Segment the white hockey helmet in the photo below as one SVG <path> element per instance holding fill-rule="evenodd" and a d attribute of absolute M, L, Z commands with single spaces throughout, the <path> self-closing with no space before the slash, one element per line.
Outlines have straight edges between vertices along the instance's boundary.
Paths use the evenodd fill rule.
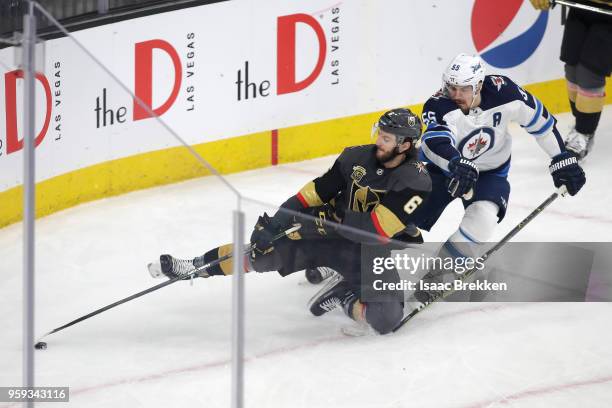
<path fill-rule="evenodd" d="M 485 75 L 484 63 L 480 57 L 476 55 L 470 55 L 463 53 L 461 53 L 454 58 L 448 66 L 442 75 L 443 85 L 442 89 L 444 93 L 446 93 L 447 85 L 462 86 L 472 86 L 474 97 L 477 93 L 477 86 L 479 83 L 484 81 Z"/>

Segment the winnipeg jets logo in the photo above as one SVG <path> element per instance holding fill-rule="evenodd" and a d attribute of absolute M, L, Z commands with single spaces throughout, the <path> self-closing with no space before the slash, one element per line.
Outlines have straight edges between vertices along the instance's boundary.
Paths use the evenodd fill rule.
<path fill-rule="evenodd" d="M 472 154 L 474 156 L 478 156 L 480 152 L 483 148 L 487 146 L 488 142 L 486 139 L 481 136 L 480 135 L 477 139 L 472 142 L 468 144 L 468 149 Z M 482 131 L 481 134 L 482 136 Z"/>
<path fill-rule="evenodd" d="M 433 99 L 437 100 L 443 97 L 445 97 L 445 94 L 443 89 L 441 89 L 437 91 L 430 97 Z"/>
<path fill-rule="evenodd" d="M 464 157 L 472 160 L 484 154 L 492 148 L 494 144 L 494 130 L 488 127 L 483 127 L 473 131 L 463 139 L 460 142 L 458 147 Z"/>
<path fill-rule="evenodd" d="M 503 78 L 499 76 L 492 76 L 490 77 L 492 82 L 496 87 L 498 91 L 500 91 L 502 86 L 505 85 L 505 82 Z"/>

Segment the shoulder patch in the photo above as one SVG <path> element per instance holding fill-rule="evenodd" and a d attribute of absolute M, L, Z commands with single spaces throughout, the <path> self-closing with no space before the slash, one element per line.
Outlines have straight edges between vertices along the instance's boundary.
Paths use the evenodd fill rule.
<path fill-rule="evenodd" d="M 430 176 L 423 162 L 416 160 L 411 160 L 401 165 L 400 170 L 394 174 L 395 180 L 391 189 L 396 191 L 400 191 L 409 188 L 414 190 L 430 192 L 432 188 L 432 184 Z"/>
<path fill-rule="evenodd" d="M 421 161 L 417 161 L 410 163 L 412 164 L 416 167 L 419 173 L 422 173 L 429 174 L 425 165 L 426 164 Z"/>
<path fill-rule="evenodd" d="M 505 82 L 504 77 L 500 76 L 491 75 L 489 78 L 490 80 L 499 92 L 501 90 L 502 86 L 506 85 L 506 80 Z"/>
<path fill-rule="evenodd" d="M 366 170 L 363 166 L 358 165 L 354 165 L 353 167 L 353 171 L 351 175 L 351 179 L 352 179 L 356 182 L 360 182 L 362 178 L 366 175 L 367 171 Z"/>
<path fill-rule="evenodd" d="M 505 104 L 515 101 L 519 101 L 533 107 L 534 106 L 534 101 L 530 94 L 524 90 L 509 78 L 501 75 L 489 75 L 485 77 L 485 81 L 481 93 L 482 98 L 481 107 L 484 111 Z"/>

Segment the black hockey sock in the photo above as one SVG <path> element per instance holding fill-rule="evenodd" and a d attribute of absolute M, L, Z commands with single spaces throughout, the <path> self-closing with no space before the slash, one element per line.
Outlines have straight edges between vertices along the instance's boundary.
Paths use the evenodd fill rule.
<path fill-rule="evenodd" d="M 577 117 L 578 111 L 577 111 L 575 102 L 570 99 L 569 101 L 571 109 L 571 111 L 574 117 Z"/>
<path fill-rule="evenodd" d="M 577 111 L 575 115 L 576 117 L 576 131 L 583 134 L 593 134 L 597 128 L 601 116 L 601 112 L 589 113 L 585 113 Z"/>

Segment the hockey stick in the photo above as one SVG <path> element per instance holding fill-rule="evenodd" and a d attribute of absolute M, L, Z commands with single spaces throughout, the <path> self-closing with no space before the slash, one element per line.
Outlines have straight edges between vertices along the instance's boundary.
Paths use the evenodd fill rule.
<path fill-rule="evenodd" d="M 601 14 L 608 15 L 612 15 L 612 10 L 594 6 L 578 3 L 573 1 L 563 0 L 551 0 L 552 8 L 558 4 L 572 8 L 575 8 Z"/>
<path fill-rule="evenodd" d="M 190 278 L 198 276 L 199 273 L 228 259 L 232 258 L 233 254 L 229 253 L 196 269 L 186 276 L 178 276 L 169 280 L 120 300 L 96 310 L 88 314 L 78 318 L 62 326 L 58 327 L 43 335 L 38 339 L 37 343 L 43 338 L 47 336 L 60 331 L 82 321 L 127 302 L 172 284 L 180 280 L 185 280 L 185 278 Z M 300 229 L 302 224 L 294 224 L 292 227 L 276 235 L 272 238 L 272 242 L 284 237 Z M 255 244 L 251 244 L 245 249 L 244 254 L 248 254 L 255 248 Z"/>
<path fill-rule="evenodd" d="M 522 229 L 538 215 L 555 200 L 560 196 L 567 193 L 567 188 L 563 185 L 561 186 L 508 233 L 495 245 L 487 251 L 480 257 L 484 263 L 490 256 L 498 250 L 509 241 Z M 434 296 L 430 298 L 428 302 L 420 305 L 414 309 L 401 320 L 393 331 L 394 333 L 398 330 L 417 314 L 433 303 L 450 295 L 456 291 L 451 289 L 447 291 L 439 291 L 435 292 Z M 460 280 L 464 281 L 475 273 L 479 269 L 473 268 L 464 273 L 461 277 Z"/>

